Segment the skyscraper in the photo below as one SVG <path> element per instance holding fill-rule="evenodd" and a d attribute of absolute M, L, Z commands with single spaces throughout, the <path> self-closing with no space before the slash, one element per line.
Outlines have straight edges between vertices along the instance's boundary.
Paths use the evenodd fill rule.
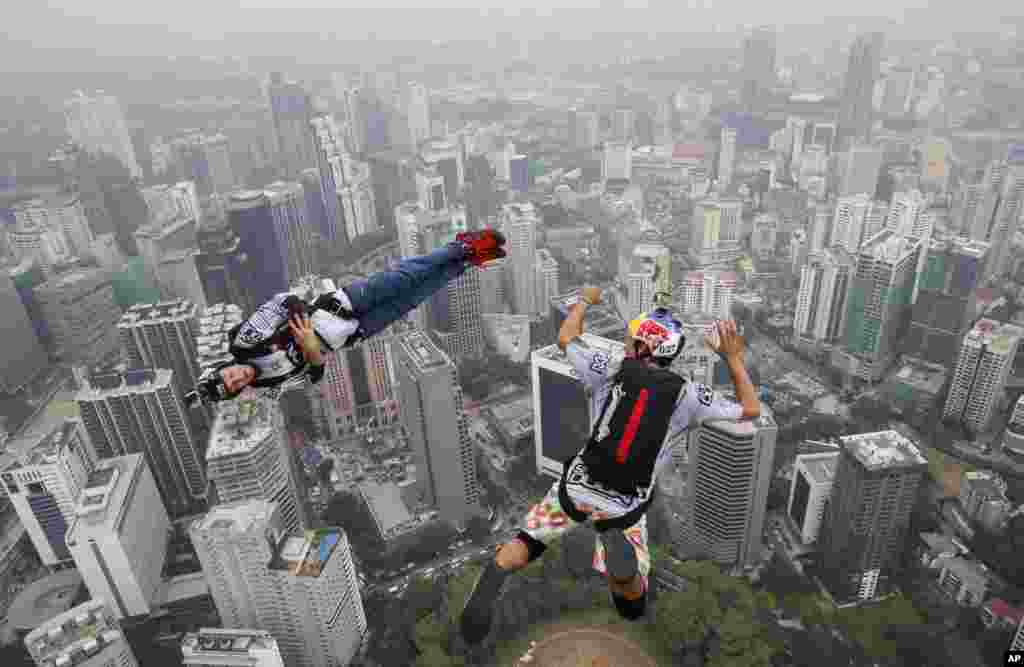
<path fill-rule="evenodd" d="M 871 382 L 877 381 L 896 357 L 909 326 L 918 257 L 922 245 L 919 240 L 896 235 L 886 229 L 863 244 L 856 259 L 856 266 L 847 301 L 846 329 L 844 338 L 846 349 L 850 356 L 847 371 L 863 380 Z"/>
<path fill-rule="evenodd" d="M 830 345 L 840 341 L 844 331 L 847 295 L 854 267 L 854 259 L 841 247 L 810 255 L 807 265 L 802 266 L 794 322 L 794 335 L 799 339 L 813 343 Z"/>
<path fill-rule="evenodd" d="M 632 158 L 633 146 L 631 141 L 605 141 L 603 150 L 601 179 L 606 183 L 611 180 L 630 180 L 632 176 Z"/>
<path fill-rule="evenodd" d="M 975 433 L 983 433 L 988 427 L 1000 401 L 1024 332 L 1024 328 L 1010 324 L 1003 324 L 987 319 L 981 319 L 964 335 L 962 344 L 952 376 L 949 392 L 943 412 L 943 418 L 957 421 Z"/>
<path fill-rule="evenodd" d="M 203 310 L 198 319 L 198 326 L 196 336 L 196 364 L 201 372 L 217 364 L 233 359 L 228 350 L 228 334 L 233 327 L 241 323 L 244 318 L 242 310 L 234 304 L 221 304 L 212 305 Z"/>
<path fill-rule="evenodd" d="M 196 234 L 199 250 L 194 259 L 207 304 L 227 303 L 236 305 L 247 313 L 252 312 L 261 302 L 256 297 L 259 281 L 252 281 L 252 267 L 260 266 L 257 258 L 250 258 L 244 250 L 239 236 L 227 221 L 205 221 Z"/>
<path fill-rule="evenodd" d="M 839 453 L 839 451 L 796 455 L 792 482 L 787 507 L 787 513 L 794 523 L 804 544 L 812 544 L 818 539 L 825 507 L 832 490 Z"/>
<path fill-rule="evenodd" d="M 774 27 L 762 26 L 755 29 L 744 39 L 742 75 L 741 100 L 745 110 L 754 112 L 765 102 L 775 82 L 776 52 L 776 35 Z"/>
<path fill-rule="evenodd" d="M 223 625 L 264 630 L 276 639 L 285 664 L 297 667 L 330 667 L 349 664 L 359 648 L 367 626 L 348 540 L 344 532 L 337 528 L 323 528 L 301 534 L 290 533 L 284 529 L 277 505 L 262 499 L 217 506 L 190 526 L 190 534 Z"/>
<path fill-rule="evenodd" d="M 727 188 L 731 184 L 735 159 L 735 153 L 737 137 L 737 131 L 735 128 L 723 127 L 720 134 L 720 144 L 719 148 L 717 180 L 721 189 Z"/>
<path fill-rule="evenodd" d="M 221 194 L 225 194 L 238 187 L 231 161 L 231 153 L 228 138 L 222 134 L 203 137 L 202 145 L 208 167 L 210 192 Z"/>
<path fill-rule="evenodd" d="M 247 190 L 233 193 L 228 197 L 228 221 L 239 240 L 238 249 L 245 255 L 247 265 L 254 268 L 258 267 L 258 271 L 250 272 L 243 282 L 249 295 L 247 301 L 255 307 L 271 298 L 276 294 L 286 291 L 289 284 L 289 250 L 288 239 L 279 233 L 277 216 L 272 213 L 270 199 L 264 190 Z M 232 303 L 239 303 L 229 298 L 217 299 L 208 292 L 207 299 Z M 281 215 L 281 222 L 287 222 L 287 218 Z"/>
<path fill-rule="evenodd" d="M 241 665 L 248 667 L 286 667 L 276 640 L 270 633 L 264 631 L 214 628 L 203 628 L 196 632 L 187 633 L 182 639 L 181 646 L 183 665 L 201 667 L 237 667 Z"/>
<path fill-rule="evenodd" d="M 404 101 L 405 113 L 408 123 L 408 132 L 410 140 L 412 146 L 417 146 L 432 135 L 431 129 L 430 104 L 429 92 L 424 85 L 417 82 L 410 82 L 405 90 Z"/>
<path fill-rule="evenodd" d="M 46 353 L 34 327 L 25 304 L 19 294 L 9 268 L 0 264 L 0 312 L 4 312 L 4 335 L 7 340 L 0 354 L 0 388 L 7 393 L 15 393 L 37 376 L 44 370 L 48 362 Z"/>
<path fill-rule="evenodd" d="M 189 249 L 195 246 L 198 226 L 200 225 L 202 213 L 196 185 L 193 181 L 183 181 L 173 185 L 160 185 L 146 188 L 140 193 L 148 208 L 148 217 L 133 234 L 138 253 L 145 261 L 147 270 L 161 283 L 163 278 L 159 271 L 163 258 L 172 252 Z"/>
<path fill-rule="evenodd" d="M 271 74 L 266 88 L 278 157 L 278 165 L 286 178 L 297 178 L 305 168 L 317 166 L 310 122 L 313 114 L 312 99 L 299 83 L 289 81 L 285 81 L 280 73 L 275 72 Z"/>
<path fill-rule="evenodd" d="M 73 97 L 64 102 L 64 112 L 68 133 L 74 142 L 82 146 L 91 154 L 105 153 L 114 156 L 126 167 L 134 178 L 142 179 L 142 172 L 137 162 L 130 136 L 119 102 L 116 98 L 97 90 L 95 96 L 90 97 L 81 91 L 76 91 Z"/>
<path fill-rule="evenodd" d="M 559 289 L 559 280 L 558 263 L 547 248 L 539 248 L 537 252 L 537 259 L 536 263 L 538 316 L 546 318 L 549 314 L 551 300 L 561 293 Z"/>
<path fill-rule="evenodd" d="M 539 219 L 531 203 L 504 204 L 502 211 L 502 228 L 507 240 L 507 260 L 512 286 L 512 304 L 516 314 L 531 315 L 537 312 L 536 295 L 536 284 L 534 278 L 534 266 L 536 254 Z"/>
<path fill-rule="evenodd" d="M 162 586 L 162 575 L 171 525 L 144 457 L 140 453 L 101 460 L 81 491 L 76 507 L 76 516 L 66 535 L 67 547 L 93 598 L 111 600 L 111 610 L 118 619 L 152 613 Z"/>
<path fill-rule="evenodd" d="M 695 203 L 691 226 L 690 256 L 699 268 L 723 268 L 733 265 L 743 252 L 740 244 L 742 201 L 736 199 L 711 197 Z"/>
<path fill-rule="evenodd" d="M 25 637 L 25 644 L 37 667 L 138 667 L 138 662 L 107 600 L 101 598 L 87 601 L 49 619 Z"/>
<path fill-rule="evenodd" d="M 417 488 L 420 501 L 427 505 L 436 507 L 441 519 L 459 525 L 481 512 L 480 491 L 476 475 L 475 457 L 462 404 L 462 393 L 453 362 L 422 332 L 415 331 L 399 337 L 394 344 L 395 362 L 401 419 L 413 451 L 417 468 Z"/>
<path fill-rule="evenodd" d="M 96 464 L 96 455 L 80 420 L 69 419 L 40 436 L 27 450 L 23 458 L 2 471 L 4 489 L 27 532 L 43 564 L 50 568 L 71 559 L 64 539 L 68 527 L 75 519 L 75 503 Z"/>
<path fill-rule="evenodd" d="M 313 260 L 312 231 L 306 217 L 305 198 L 302 186 L 296 182 L 282 182 L 278 181 L 265 187 L 278 244 L 284 253 L 283 261 L 286 267 L 289 284 L 313 272 Z"/>
<path fill-rule="evenodd" d="M 777 430 L 777 425 L 766 407 L 762 407 L 762 416 L 752 421 L 707 420 L 691 436 L 687 492 L 687 506 L 692 515 L 685 519 L 689 531 L 687 548 L 695 554 L 711 558 L 723 564 L 750 565 L 760 557 L 762 532 L 768 492 L 771 480 Z"/>
<path fill-rule="evenodd" d="M 506 290 L 506 284 L 507 260 L 503 258 L 491 261 L 480 267 L 481 299 L 481 310 L 482 314 L 499 313 L 505 313 L 507 305 Z"/>
<path fill-rule="evenodd" d="M 884 80 L 884 90 L 881 107 L 882 112 L 891 115 L 903 115 L 911 109 L 911 102 L 914 91 L 916 73 L 913 67 L 905 66 L 896 66 L 890 68 Z"/>
<path fill-rule="evenodd" d="M 919 272 L 917 283 L 917 296 L 912 311 L 911 323 L 904 346 L 905 353 L 933 363 L 950 366 L 954 364 L 964 334 L 974 316 L 976 304 L 976 288 L 985 271 L 989 250 L 988 243 L 958 238 L 934 238 L 929 241 L 923 271 Z"/>
<path fill-rule="evenodd" d="M 991 244 L 991 253 L 987 269 L 988 275 L 1001 277 L 1008 269 L 1012 257 L 1011 242 L 1020 225 L 1024 208 L 1024 162 L 1012 163 L 1006 165 L 1002 180 L 999 200 L 988 236 L 985 240 Z"/>
<path fill-rule="evenodd" d="M 720 318 L 727 319 L 731 318 L 731 308 L 734 290 L 737 284 L 736 274 L 732 272 L 714 271 L 690 271 L 685 275 L 682 286 L 682 293 L 683 313 L 690 314 L 705 314 Z"/>
<path fill-rule="evenodd" d="M 198 329 L 198 307 L 188 300 L 177 299 L 153 304 L 137 304 L 125 312 L 117 326 L 123 350 L 131 368 L 163 368 L 173 370 L 176 387 L 182 395 L 194 387 L 201 371 L 196 364 L 197 353 L 195 339 Z"/>
<path fill-rule="evenodd" d="M 76 396 L 83 422 L 99 457 L 106 458 L 140 452 L 144 454 L 167 511 L 176 517 L 193 511 L 206 496 L 206 478 L 200 450 L 195 443 L 188 416 L 173 384 L 173 372 L 166 369 L 145 369 L 87 377 Z"/>
<path fill-rule="evenodd" d="M 823 558 L 824 582 L 837 601 L 869 600 L 892 589 L 892 573 L 898 568 L 907 535 L 911 512 L 917 500 L 917 491 L 927 472 L 927 462 L 916 445 L 895 430 L 843 436 L 831 495 L 826 505 L 818 542 Z"/>
<path fill-rule="evenodd" d="M 611 121 L 611 129 L 614 140 L 619 141 L 631 141 L 634 137 L 634 121 L 635 115 L 633 109 L 629 108 L 619 108 L 614 110 Z"/>
<path fill-rule="evenodd" d="M 850 47 L 847 71 L 844 80 L 840 107 L 839 130 L 842 140 L 869 139 L 873 120 L 873 110 L 872 99 L 879 68 L 884 37 L 881 33 L 869 33 L 858 36 Z"/>
<path fill-rule="evenodd" d="M 839 197 L 847 197 L 861 195 L 866 195 L 870 198 L 874 198 L 884 157 L 884 153 L 881 149 L 863 145 L 852 145 L 849 149 L 839 155 L 837 193 Z"/>
<path fill-rule="evenodd" d="M 245 398 L 218 406 L 206 453 L 207 476 L 214 490 L 218 504 L 255 499 L 278 503 L 284 529 L 290 532 L 300 532 L 311 525 L 307 516 L 297 470 L 289 446 L 281 409 L 276 401 L 260 398 Z"/>
<path fill-rule="evenodd" d="M 97 362 L 113 354 L 118 349 L 118 341 L 116 324 L 120 317 L 120 310 L 115 302 L 113 289 L 109 272 L 100 268 L 80 268 L 55 277 L 35 289 L 34 293 L 51 337 L 54 357 L 63 362 L 86 365 Z"/>
<path fill-rule="evenodd" d="M 872 200 L 870 195 L 861 194 L 838 198 L 835 206 L 829 246 L 840 247 L 848 253 L 856 255 L 862 244 L 881 230 L 888 215 L 888 207 Z"/>
<path fill-rule="evenodd" d="M 345 234 L 350 241 L 360 236 L 378 231 L 382 225 L 378 219 L 376 199 L 370 166 L 368 163 L 356 160 L 346 154 L 341 161 L 341 180 L 337 183 L 336 192 L 340 221 L 344 226 Z"/>
<path fill-rule="evenodd" d="M 344 231 L 339 211 L 337 192 L 339 184 L 343 181 L 342 170 L 342 156 L 343 150 L 341 134 L 332 116 L 325 114 L 314 117 L 311 122 L 317 169 L 319 176 L 318 191 L 322 200 L 323 215 L 322 226 L 314 229 L 328 245 L 339 241 L 338 235 Z M 341 242 L 350 241 L 351 238 L 342 237 Z M 308 187 L 304 182 L 303 187 Z"/>

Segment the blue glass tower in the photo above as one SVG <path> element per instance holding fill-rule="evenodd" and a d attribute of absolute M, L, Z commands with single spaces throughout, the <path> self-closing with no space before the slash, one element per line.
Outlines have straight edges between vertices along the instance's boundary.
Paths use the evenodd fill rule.
<path fill-rule="evenodd" d="M 240 241 L 239 249 L 245 256 L 246 265 L 255 268 L 248 273 L 249 286 L 248 290 L 257 305 L 288 289 L 287 249 L 283 247 L 277 233 L 269 199 L 263 191 L 240 191 L 230 194 L 228 205 L 228 223 Z"/>

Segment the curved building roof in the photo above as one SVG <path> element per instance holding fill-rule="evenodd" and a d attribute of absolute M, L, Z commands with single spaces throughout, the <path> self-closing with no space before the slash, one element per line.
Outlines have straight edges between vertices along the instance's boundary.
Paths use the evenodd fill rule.
<path fill-rule="evenodd" d="M 64 570 L 35 581 L 23 590 L 16 598 L 9 609 L 7 618 L 12 628 L 19 632 L 29 632 L 50 619 L 72 608 L 82 592 L 85 583 L 77 570 Z"/>

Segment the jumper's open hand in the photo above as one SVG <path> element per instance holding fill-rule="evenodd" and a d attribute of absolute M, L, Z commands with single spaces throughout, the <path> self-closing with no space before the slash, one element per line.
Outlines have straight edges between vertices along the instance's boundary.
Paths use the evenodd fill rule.
<path fill-rule="evenodd" d="M 744 346 L 744 338 L 738 333 L 735 321 L 731 320 L 721 320 L 716 322 L 714 335 L 706 336 L 705 341 L 707 345 L 724 359 L 743 358 Z"/>
<path fill-rule="evenodd" d="M 290 319 L 289 327 L 294 340 L 308 360 L 319 359 L 320 353 L 320 341 L 313 327 L 309 315 L 297 314 Z"/>

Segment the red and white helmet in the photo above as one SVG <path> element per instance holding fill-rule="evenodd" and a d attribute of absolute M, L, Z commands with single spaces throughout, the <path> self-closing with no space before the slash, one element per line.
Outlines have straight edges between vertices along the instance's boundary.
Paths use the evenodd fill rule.
<path fill-rule="evenodd" d="M 673 317 L 668 309 L 660 307 L 643 314 L 629 322 L 628 329 L 631 338 L 645 343 L 650 350 L 652 357 L 660 359 L 672 359 L 680 353 L 685 343 L 685 337 L 681 322 Z"/>

